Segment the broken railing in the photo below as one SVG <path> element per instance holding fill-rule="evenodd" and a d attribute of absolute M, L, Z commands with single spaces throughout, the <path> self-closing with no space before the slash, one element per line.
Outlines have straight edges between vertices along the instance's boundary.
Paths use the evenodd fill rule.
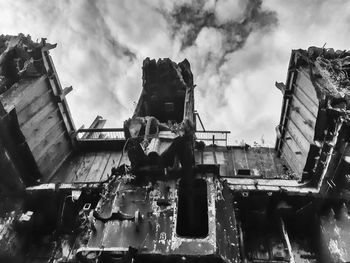
<path fill-rule="evenodd" d="M 124 132 L 124 128 L 91 128 L 89 129 L 79 129 L 77 132 L 77 140 L 84 141 L 95 140 L 93 141 L 99 140 L 103 141 L 108 140 L 125 140 Z"/>
<path fill-rule="evenodd" d="M 89 129 L 79 129 L 77 132 L 77 141 L 96 141 L 119 140 L 125 140 L 123 128 L 91 128 Z M 207 144 L 213 144 L 223 146 L 227 146 L 227 137 L 230 131 L 196 131 L 196 139 L 199 141 L 203 141 Z"/>
<path fill-rule="evenodd" d="M 196 131 L 196 140 L 199 141 L 204 141 L 205 144 L 209 144 L 223 146 L 227 146 L 227 137 L 230 132 L 231 131 Z"/>

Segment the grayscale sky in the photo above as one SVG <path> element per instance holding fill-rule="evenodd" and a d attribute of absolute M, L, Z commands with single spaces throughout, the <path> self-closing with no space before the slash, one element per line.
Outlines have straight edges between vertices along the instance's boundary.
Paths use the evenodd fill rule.
<path fill-rule="evenodd" d="M 275 138 L 275 126 L 279 123 L 282 95 L 274 86 L 275 80 L 285 82 L 290 54 L 292 49 L 326 45 L 335 49 L 348 49 L 350 45 L 350 1 L 342 0 L 298 0 L 293 1 L 261 0 L 172 1 L 156 0 L 141 1 L 133 0 L 70 0 L 55 1 L 39 0 L 0 0 L 0 34 L 30 34 L 34 40 L 46 37 L 50 43 L 58 43 L 57 49 L 50 51 L 63 86 L 73 86 L 74 90 L 67 97 L 76 126 L 89 125 L 96 116 L 100 115 L 108 119 L 108 126 L 121 127 L 123 120 L 131 116 L 142 87 L 141 74 L 142 60 L 147 57 L 156 58 L 168 57 L 178 62 L 186 58 L 190 61 L 196 84 L 196 107 L 207 129 L 220 129 L 231 130 L 231 142 L 244 140 L 249 143 L 258 142 L 273 145 Z"/>

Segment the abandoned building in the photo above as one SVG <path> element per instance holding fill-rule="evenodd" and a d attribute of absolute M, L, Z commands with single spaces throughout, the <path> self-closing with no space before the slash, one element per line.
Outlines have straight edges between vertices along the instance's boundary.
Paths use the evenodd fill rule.
<path fill-rule="evenodd" d="M 265 262 L 350 262 L 350 217 L 349 210 L 350 191 L 350 126 L 350 52 L 311 47 L 307 50 L 293 50 L 287 70 L 287 83 L 275 83 L 282 92 L 283 102 L 280 121 L 276 128 L 277 140 L 274 148 L 244 145 L 227 145 L 228 131 L 207 131 L 195 110 L 193 77 L 189 60 L 176 63 L 167 58 L 157 60 L 146 58 L 143 63 L 143 87 L 134 114 L 117 128 L 104 128 L 106 120 L 98 115 L 89 128 L 76 130 L 65 97 L 73 88 L 62 88 L 49 51 L 55 47 L 44 40 L 33 42 L 29 36 L 20 35 L 15 37 L 0 35 L 0 262 Z"/>

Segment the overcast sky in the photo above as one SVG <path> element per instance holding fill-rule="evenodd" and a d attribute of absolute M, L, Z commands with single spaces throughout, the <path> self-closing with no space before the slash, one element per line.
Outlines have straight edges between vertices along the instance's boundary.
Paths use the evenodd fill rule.
<path fill-rule="evenodd" d="M 88 126 L 98 114 L 108 119 L 108 126 L 121 127 L 123 120 L 131 116 L 142 87 L 141 76 L 142 60 L 147 57 L 156 58 L 168 57 L 177 62 L 186 58 L 190 61 L 196 84 L 196 107 L 207 129 L 217 129 L 231 130 L 231 142 L 244 140 L 251 144 L 254 140 L 260 143 L 262 137 L 266 143 L 273 145 L 275 138 L 275 127 L 278 123 L 281 108 L 282 94 L 274 85 L 275 81 L 285 81 L 290 54 L 292 49 L 326 45 L 335 49 L 348 49 L 350 45 L 350 1 L 343 0 L 279 1 L 275 0 L 261 1 L 257 0 L 177 1 L 147 0 L 149 1 L 112 0 L 90 1 L 86 0 L 58 1 L 36 0 L 0 0 L 0 34 L 30 34 L 34 40 L 46 37 L 50 43 L 58 43 L 57 49 L 50 51 L 63 86 L 73 86 L 74 90 L 68 96 L 68 102 L 77 127 L 83 125 Z"/>

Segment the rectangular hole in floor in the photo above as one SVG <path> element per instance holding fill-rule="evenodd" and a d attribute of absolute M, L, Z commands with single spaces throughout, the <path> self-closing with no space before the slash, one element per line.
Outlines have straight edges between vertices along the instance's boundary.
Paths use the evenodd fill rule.
<path fill-rule="evenodd" d="M 208 236 L 208 213 L 207 190 L 207 184 L 205 180 L 201 179 L 194 179 L 192 187 L 187 184 L 187 180 L 181 179 L 179 184 L 178 197 L 178 205 L 177 226 L 176 231 L 179 236 L 189 237 L 194 238 L 202 238 Z"/>

